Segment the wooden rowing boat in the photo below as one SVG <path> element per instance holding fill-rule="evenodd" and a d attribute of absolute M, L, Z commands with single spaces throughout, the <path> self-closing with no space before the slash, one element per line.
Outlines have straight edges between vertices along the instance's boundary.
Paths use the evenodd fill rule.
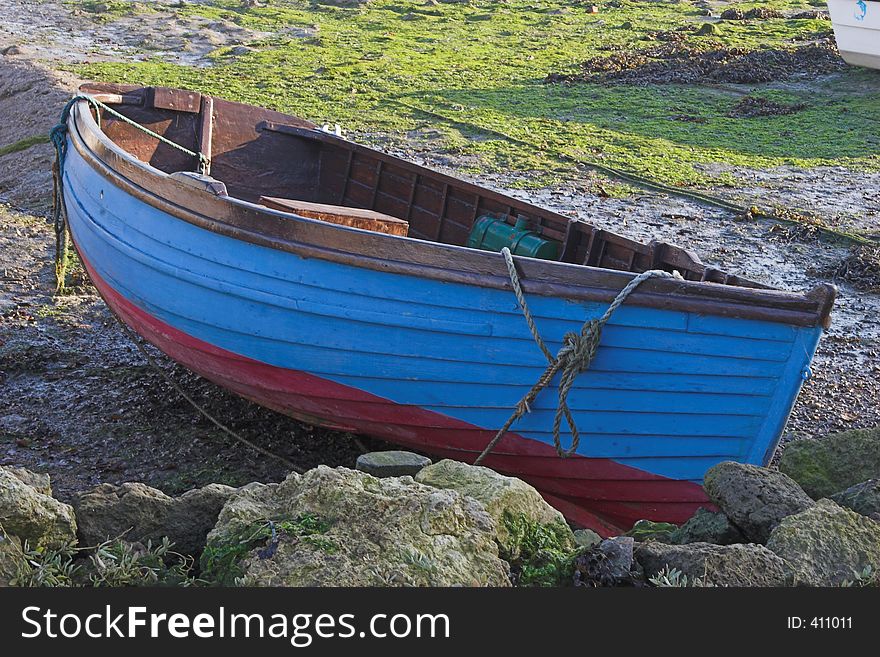
<path fill-rule="evenodd" d="M 84 265 L 106 302 L 130 327 L 177 362 L 247 399 L 310 423 L 373 436 L 438 456 L 473 462 L 548 365 L 525 324 L 502 254 L 464 247 L 479 217 L 526 220 L 558 248 L 558 261 L 516 257 L 515 264 L 539 331 L 555 354 L 565 333 L 602 314 L 636 273 L 651 269 L 680 272 L 682 278 L 645 281 L 613 315 L 590 368 L 578 376 L 567 402 L 583 435 L 575 455 L 563 459 L 554 447 L 551 427 L 557 402 L 555 381 L 485 459 L 485 465 L 528 481 L 575 522 L 610 535 L 644 518 L 680 523 L 708 501 L 700 484 L 706 469 L 725 459 L 764 465 L 771 458 L 830 313 L 835 291 L 825 284 L 804 294 L 775 290 L 707 266 L 690 252 L 664 243 L 643 244 L 510 197 L 348 141 L 295 117 L 181 90 L 91 84 L 82 90 L 134 121 L 193 152 L 178 151 L 103 110 L 99 125 L 88 101 L 75 102 L 69 117 L 63 179 L 69 229 Z M 210 164 L 210 177 L 196 172 L 200 161 Z"/>

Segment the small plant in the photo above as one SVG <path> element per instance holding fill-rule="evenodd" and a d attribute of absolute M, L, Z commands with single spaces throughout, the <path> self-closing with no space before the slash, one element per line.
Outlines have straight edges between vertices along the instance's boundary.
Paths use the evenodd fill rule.
<path fill-rule="evenodd" d="M 155 547 L 150 540 L 145 546 L 138 543 L 130 543 L 117 539 L 99 545 L 89 557 L 91 564 L 89 579 L 92 586 L 99 587 L 156 586 L 189 586 L 199 582 L 191 576 L 193 558 L 172 551 L 173 544 L 166 536 Z"/>
<path fill-rule="evenodd" d="M 874 569 L 871 565 L 867 565 L 861 572 L 854 573 L 854 578 L 851 580 L 847 580 L 842 583 L 840 587 L 880 587 L 880 571 Z"/>
<path fill-rule="evenodd" d="M 334 542 L 320 535 L 329 530 L 329 524 L 315 514 L 305 513 L 292 520 L 276 520 L 263 519 L 248 524 L 235 536 L 213 545 L 208 545 L 202 553 L 200 564 L 202 575 L 207 580 L 223 586 L 235 585 L 244 576 L 239 562 L 250 552 L 259 547 L 258 556 L 265 559 L 274 555 L 282 535 L 300 538 L 331 554 L 338 548 Z"/>
<path fill-rule="evenodd" d="M 508 546 L 516 546 L 516 553 L 502 547 L 501 557 L 510 563 L 514 578 L 518 586 L 562 586 L 571 584 L 574 571 L 574 561 L 579 552 L 573 545 L 564 526 L 560 524 L 534 522 L 521 514 L 516 515 L 506 512 L 503 520 L 510 536 Z"/>
<path fill-rule="evenodd" d="M 693 587 L 714 587 L 715 585 L 711 583 L 704 577 L 690 577 L 677 569 L 666 566 L 648 580 L 653 585 L 657 587 L 664 588 Z"/>
<path fill-rule="evenodd" d="M 15 586 L 28 587 L 68 587 L 75 586 L 75 576 L 81 567 L 73 562 L 77 551 L 71 543 L 56 549 L 37 548 L 31 549 L 27 541 L 22 545 L 21 553 L 29 568 L 21 568 L 19 573 L 10 583 Z"/>

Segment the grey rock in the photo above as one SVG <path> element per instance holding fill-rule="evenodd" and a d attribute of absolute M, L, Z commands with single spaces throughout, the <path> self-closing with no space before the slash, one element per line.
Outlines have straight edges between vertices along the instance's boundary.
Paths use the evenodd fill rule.
<path fill-rule="evenodd" d="M 360 455 L 356 462 L 356 469 L 376 477 L 387 477 L 414 476 L 424 468 L 431 465 L 432 461 L 427 457 L 407 451 L 391 450 L 392 451 L 372 452 Z"/>
<path fill-rule="evenodd" d="M 687 576 L 690 581 L 699 580 L 703 585 L 737 587 L 766 587 L 787 585 L 791 580 L 791 571 L 784 560 L 762 545 L 752 544 L 741 544 L 721 546 L 704 543 L 693 543 L 685 545 L 672 545 L 656 542 L 640 543 L 634 557 L 644 570 L 645 577 L 649 579 L 665 569 L 675 569 Z"/>
<path fill-rule="evenodd" d="M 748 540 L 759 543 L 766 543 L 771 531 L 786 517 L 800 512 L 812 506 L 814 502 L 794 481 L 784 474 L 774 470 L 728 461 L 719 464 L 709 470 L 704 477 L 704 487 L 709 497 L 742 532 Z"/>
<path fill-rule="evenodd" d="M 73 510 L 70 506 L 58 501 L 25 482 L 22 478 L 34 480 L 44 491 L 43 480 L 40 476 L 28 472 L 24 474 L 17 468 L 0 467 L 0 526 L 7 535 L 17 537 L 22 543 L 27 542 L 30 548 L 59 548 L 76 542 L 76 521 Z"/>
<path fill-rule="evenodd" d="M 848 508 L 873 519 L 880 519 L 880 479 L 873 479 L 850 487 L 846 490 L 829 497 L 841 506 Z"/>
<path fill-rule="evenodd" d="M 694 515 L 672 534 L 669 542 L 677 544 L 702 543 L 709 543 L 719 545 L 727 545 L 747 542 L 745 538 L 737 527 L 733 525 L 725 514 L 700 508 Z"/>
<path fill-rule="evenodd" d="M 787 444 L 781 458 L 779 468 L 798 483 L 813 499 L 827 497 L 861 482 L 880 478 L 880 427 L 864 430 L 855 430 L 833 434 L 817 440 L 807 439 L 794 441 Z"/>
<path fill-rule="evenodd" d="M 158 490 L 141 483 L 125 483 L 120 485 L 103 484 L 78 496 L 74 503 L 79 525 L 80 540 L 83 544 L 94 545 L 120 537 L 129 542 L 157 543 L 167 536 L 174 544 L 174 550 L 183 554 L 197 556 L 204 547 L 207 534 L 214 526 L 220 511 L 235 489 L 221 484 L 210 484 L 202 488 L 189 491 L 178 497 L 173 498 Z"/>
<path fill-rule="evenodd" d="M 420 484 L 407 477 L 379 479 L 355 470 L 320 466 L 301 475 L 292 474 L 280 484 L 247 486 L 232 496 L 223 509 L 202 556 L 203 575 L 223 583 L 264 586 L 510 586 L 509 567 L 499 556 L 494 521 L 479 502 L 454 490 L 445 490 Z M 255 543 L 241 542 L 271 520 L 276 530 L 276 539 L 264 538 Z M 235 558 L 211 568 L 213 555 L 229 554 L 229 549 L 241 551 Z M 312 529 L 300 531 L 305 521 Z"/>
<path fill-rule="evenodd" d="M 590 548 L 599 544 L 602 540 L 599 534 L 589 529 L 578 529 L 573 532 L 574 540 L 577 547 L 586 548 Z"/>
<path fill-rule="evenodd" d="M 591 549 L 578 557 L 575 561 L 575 584 L 582 586 L 618 586 L 631 584 L 633 579 L 634 555 L 635 540 L 631 537 L 624 536 L 605 539 Z"/>
<path fill-rule="evenodd" d="M 880 569 L 880 524 L 854 511 L 842 507 L 827 499 L 821 499 L 812 508 L 784 519 L 773 531 L 767 544 L 768 548 L 791 564 L 796 574 L 796 584 L 811 586 L 837 586 L 847 581 L 852 581 L 869 566 L 876 572 Z"/>
<path fill-rule="evenodd" d="M 253 49 L 249 47 L 241 45 L 239 45 L 231 48 L 227 53 L 228 55 L 236 57 L 245 55 L 253 52 Z"/>

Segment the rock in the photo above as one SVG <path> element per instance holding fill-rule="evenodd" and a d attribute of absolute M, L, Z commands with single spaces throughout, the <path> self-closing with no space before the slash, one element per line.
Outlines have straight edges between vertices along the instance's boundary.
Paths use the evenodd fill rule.
<path fill-rule="evenodd" d="M 578 529 L 573 532 L 573 535 L 576 546 L 582 548 L 590 548 L 599 544 L 602 540 L 601 536 L 595 532 L 589 529 Z"/>
<path fill-rule="evenodd" d="M 406 451 L 392 450 L 391 451 L 373 452 L 360 455 L 356 462 L 356 469 L 376 477 L 414 476 L 424 468 L 431 465 L 432 461 L 427 457 Z"/>
<path fill-rule="evenodd" d="M 21 48 L 16 45 L 12 45 L 4 48 L 0 51 L 0 55 L 7 56 L 11 56 L 20 55 L 22 52 Z"/>
<path fill-rule="evenodd" d="M 811 508 L 783 520 L 773 531 L 767 544 L 768 548 L 791 564 L 796 574 L 795 584 L 814 586 L 837 586 L 847 581 L 852 581 L 869 565 L 875 573 L 880 569 L 880 524 L 853 511 L 842 507 L 830 500 L 821 499 Z"/>
<path fill-rule="evenodd" d="M 74 504 L 79 524 L 80 541 L 86 545 L 94 545 L 120 537 L 129 542 L 157 543 L 167 536 L 174 544 L 174 550 L 183 554 L 197 556 L 204 547 L 207 534 L 214 526 L 220 511 L 235 489 L 221 484 L 210 484 L 202 488 L 188 491 L 175 499 L 156 489 L 141 483 L 125 483 L 120 485 L 103 484 L 78 496 Z"/>
<path fill-rule="evenodd" d="M 44 474 L 34 473 L 24 468 L 16 467 L 6 467 L 7 471 L 24 483 L 30 486 L 42 494 L 51 497 L 52 491 L 49 474 Z"/>
<path fill-rule="evenodd" d="M 222 510 L 201 559 L 202 576 L 222 583 L 270 586 L 510 586 L 509 568 L 499 556 L 494 520 L 479 502 L 454 490 L 445 490 L 421 484 L 407 477 L 379 479 L 355 470 L 320 466 L 300 476 L 293 473 L 280 484 L 247 486 L 233 495 Z"/>
<path fill-rule="evenodd" d="M 715 24 L 706 22 L 697 30 L 696 34 L 700 36 L 704 36 L 715 35 L 719 32 L 718 28 Z M 711 12 L 707 15 L 711 16 Z"/>
<path fill-rule="evenodd" d="M 36 481 L 45 490 L 40 477 L 32 473 L 23 474 L 16 468 L 17 475 L 10 468 L 0 467 L 0 525 L 8 536 L 16 536 L 22 543 L 27 542 L 30 548 L 59 548 L 76 542 L 76 521 L 73 510 L 69 505 L 60 502 L 23 481 L 21 477 Z"/>
<path fill-rule="evenodd" d="M 239 45 L 231 48 L 226 54 L 234 57 L 243 56 L 253 52 L 252 48 L 243 45 Z"/>
<path fill-rule="evenodd" d="M 723 20 L 744 20 L 745 14 L 741 9 L 734 8 L 728 9 L 721 13 L 720 18 Z"/>
<path fill-rule="evenodd" d="M 528 522 L 554 526 L 560 534 L 566 536 L 570 546 L 574 548 L 574 538 L 561 513 L 549 505 L 533 487 L 519 479 L 505 476 L 485 467 L 475 466 L 452 460 L 443 460 L 420 471 L 414 478 L 417 482 L 438 488 L 455 490 L 481 502 L 490 515 L 494 518 L 498 541 L 507 560 L 516 560 L 521 549 L 517 542 L 523 537 L 515 525 L 521 525 L 523 520 Z"/>
<path fill-rule="evenodd" d="M 623 536 L 604 540 L 587 552 L 575 559 L 575 574 L 574 578 L 576 586 L 617 586 L 631 584 L 633 579 L 634 551 L 635 540 L 631 537 Z"/>
<path fill-rule="evenodd" d="M 873 479 L 853 486 L 841 492 L 831 496 L 831 499 L 841 506 L 845 507 L 876 520 L 880 520 L 880 479 Z"/>
<path fill-rule="evenodd" d="M 670 542 L 675 544 L 708 543 L 719 545 L 727 545 L 747 542 L 740 530 L 733 525 L 725 514 L 700 508 L 694 515 L 672 534 Z"/>
<path fill-rule="evenodd" d="M 743 533 L 746 538 L 754 542 L 766 543 L 771 531 L 784 518 L 809 508 L 814 503 L 794 481 L 782 473 L 772 470 L 751 465 L 727 461 L 716 465 L 707 472 L 704 479 L 704 487 L 709 497 Z"/>
<path fill-rule="evenodd" d="M 22 573 L 28 572 L 31 568 L 23 554 L 21 543 L 17 537 L 6 535 L 0 531 L 0 587 L 16 586 Z"/>
<path fill-rule="evenodd" d="M 826 497 L 866 480 L 880 478 L 880 427 L 866 430 L 856 430 L 833 434 L 817 440 L 807 439 L 794 441 L 787 444 L 782 455 L 779 468 L 798 483 L 814 500 Z"/>
<path fill-rule="evenodd" d="M 739 587 L 766 587 L 787 585 L 791 578 L 791 572 L 784 560 L 763 546 L 754 544 L 741 544 L 722 546 L 705 543 L 692 543 L 685 545 L 672 545 L 656 542 L 640 543 L 634 557 L 644 570 L 645 577 L 649 579 L 663 570 L 677 569 L 692 582 L 696 580 L 705 585 Z"/>
<path fill-rule="evenodd" d="M 648 540 L 654 540 L 664 542 L 672 542 L 672 535 L 678 530 L 678 526 L 671 523 L 659 522 L 655 522 L 648 520 L 639 520 L 635 524 L 626 534 L 638 542 L 642 542 Z"/>

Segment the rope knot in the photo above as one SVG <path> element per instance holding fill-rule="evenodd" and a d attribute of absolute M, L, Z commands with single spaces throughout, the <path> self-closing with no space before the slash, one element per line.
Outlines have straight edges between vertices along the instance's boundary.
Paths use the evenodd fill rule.
<path fill-rule="evenodd" d="M 562 372 L 569 372 L 582 373 L 588 369 L 597 352 L 601 336 L 601 323 L 597 320 L 590 320 L 584 326 L 579 333 L 571 332 L 566 333 L 563 338 L 563 345 L 559 351 L 556 358 Z"/>
<path fill-rule="evenodd" d="M 649 270 L 636 275 L 622 288 L 601 317 L 585 321 L 579 332 L 568 332 L 563 337 L 562 346 L 555 356 L 550 352 L 540 334 L 526 301 L 511 252 L 506 246 L 501 252 L 505 260 L 512 286 L 524 318 L 532 335 L 548 362 L 548 366 L 535 384 L 516 405 L 514 411 L 505 424 L 498 431 L 474 462 L 477 466 L 490 453 L 516 421 L 531 411 L 530 406 L 541 392 L 552 383 L 555 376 L 559 374 L 557 406 L 552 427 L 554 444 L 557 454 L 564 459 L 578 452 L 580 435 L 567 401 L 568 396 L 578 376 L 589 369 L 598 351 L 603 329 L 613 314 L 642 283 L 653 278 L 683 279 L 679 273 L 660 270 Z M 562 446 L 561 435 L 563 421 L 568 425 L 571 436 L 571 444 L 567 449 Z"/>

